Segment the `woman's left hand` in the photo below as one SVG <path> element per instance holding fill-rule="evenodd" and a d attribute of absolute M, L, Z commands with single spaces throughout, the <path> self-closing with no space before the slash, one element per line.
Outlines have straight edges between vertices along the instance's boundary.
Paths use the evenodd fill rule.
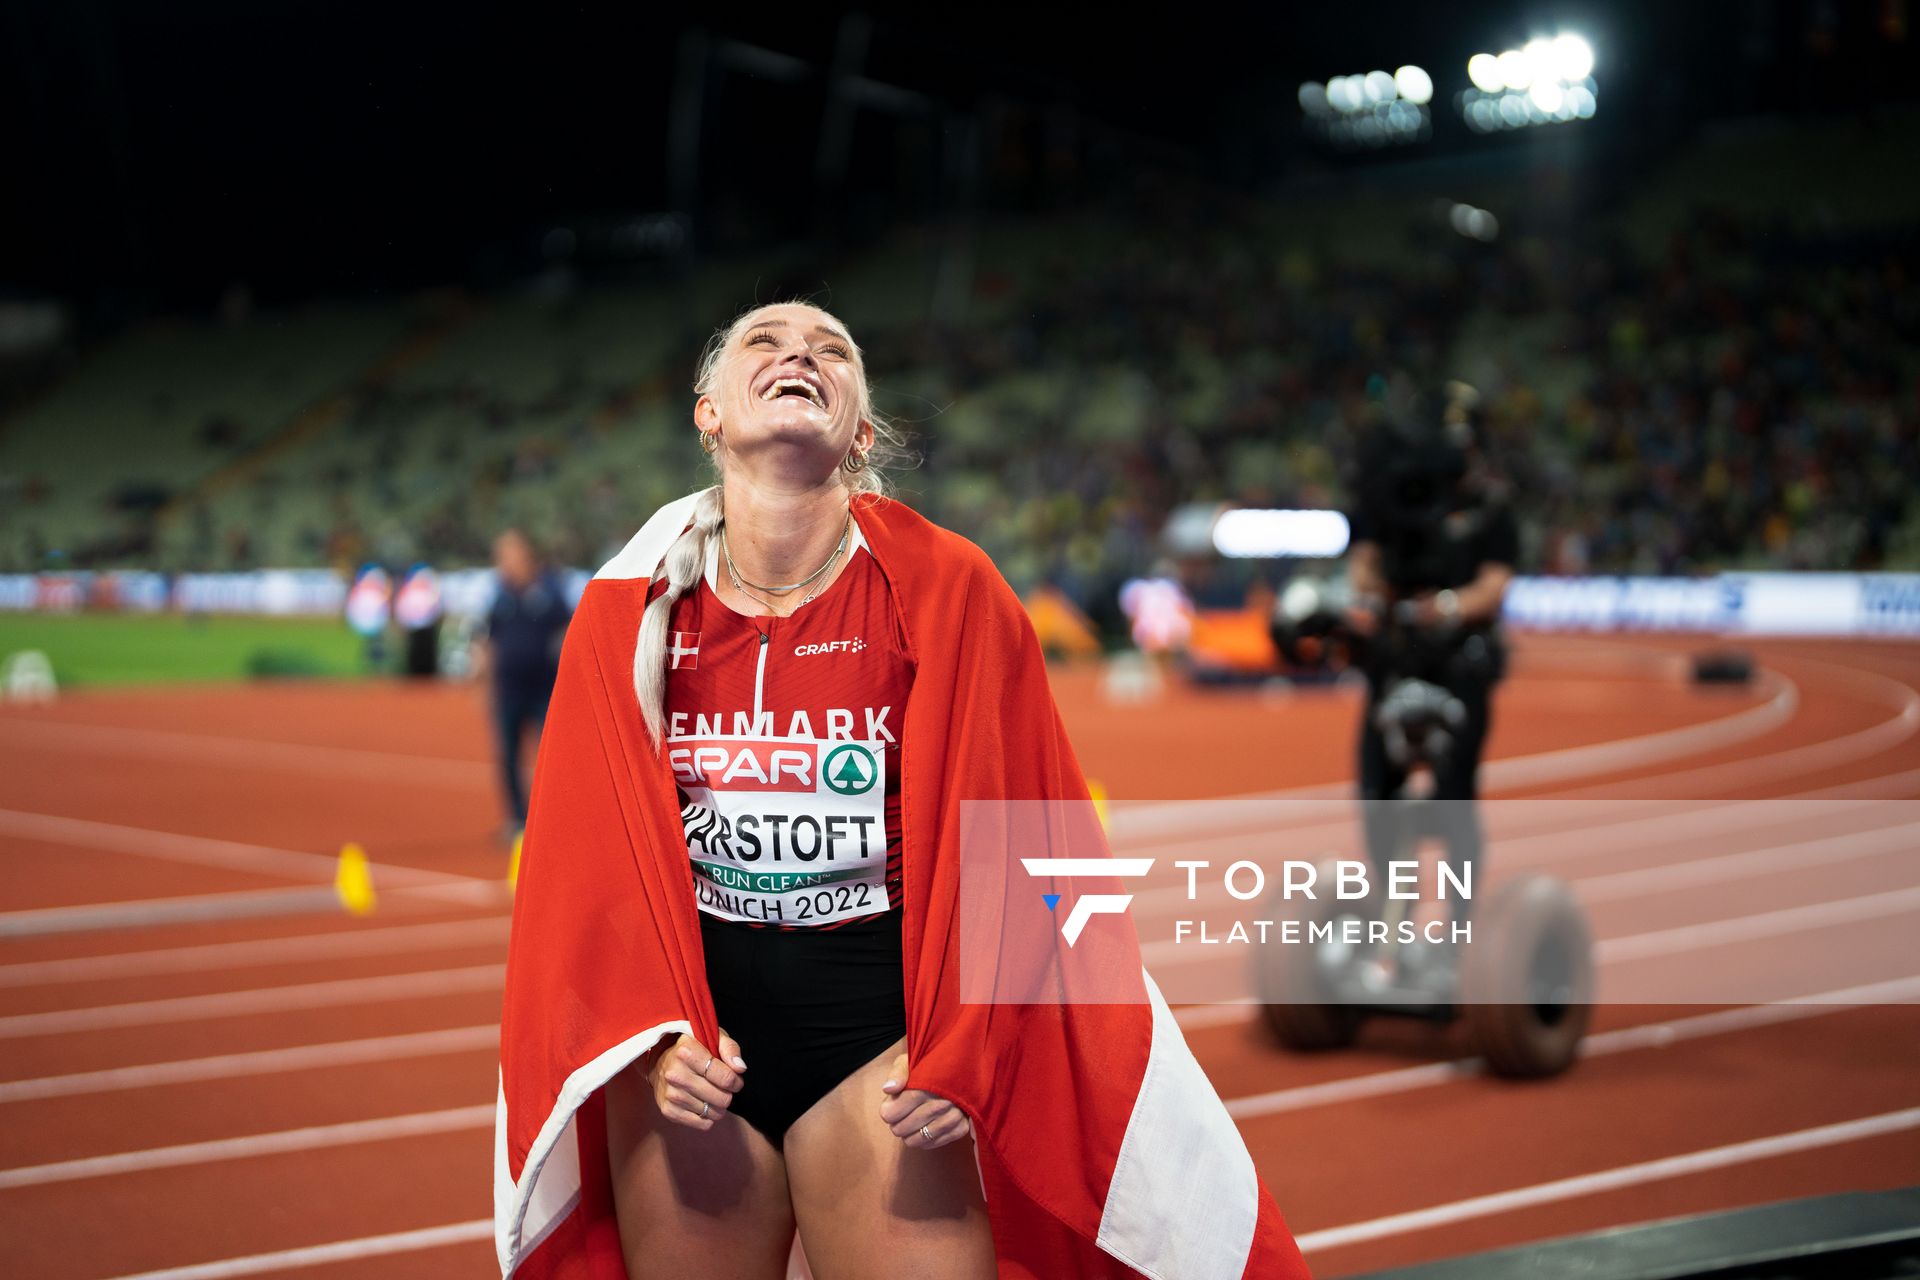
<path fill-rule="evenodd" d="M 900 1137 L 908 1148 L 932 1150 L 971 1134 L 970 1124 L 965 1114 L 951 1102 L 920 1090 L 906 1089 L 903 1083 L 908 1073 L 908 1057 L 903 1053 L 895 1059 L 889 1078 L 882 1087 L 888 1098 L 881 1106 L 880 1115 L 895 1136 Z"/>

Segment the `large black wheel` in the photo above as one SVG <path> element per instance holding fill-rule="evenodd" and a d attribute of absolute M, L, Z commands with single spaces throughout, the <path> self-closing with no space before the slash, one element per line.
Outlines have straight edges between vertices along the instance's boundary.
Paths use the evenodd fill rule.
<path fill-rule="evenodd" d="M 1329 861 L 1319 865 L 1314 898 L 1284 898 L 1277 888 L 1269 897 L 1269 916 L 1275 923 L 1274 940 L 1256 949 L 1256 984 L 1266 1023 L 1284 1046 L 1297 1051 L 1319 1051 L 1351 1045 L 1364 1018 L 1362 1008 L 1336 1002 L 1332 975 L 1352 960 L 1346 947 L 1307 941 L 1313 924 L 1334 924 L 1347 915 L 1365 919 L 1362 902 L 1342 902 L 1333 896 L 1336 863 Z M 1277 940 L 1287 921 L 1295 921 L 1300 941 L 1288 945 Z"/>
<path fill-rule="evenodd" d="M 1474 915 L 1472 942 L 1461 950 L 1459 999 L 1470 1033 L 1493 1074 L 1510 1077 L 1542 1077 L 1562 1073 L 1575 1059 L 1590 1019 L 1594 974 L 1590 931 L 1583 911 L 1566 883 L 1542 873 L 1527 873 L 1506 881 Z"/>

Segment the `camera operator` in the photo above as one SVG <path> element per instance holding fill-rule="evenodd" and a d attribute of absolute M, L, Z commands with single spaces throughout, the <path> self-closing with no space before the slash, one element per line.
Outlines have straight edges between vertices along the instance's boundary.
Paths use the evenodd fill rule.
<path fill-rule="evenodd" d="M 1481 837 L 1477 808 L 1477 774 L 1490 720 L 1490 695 L 1506 664 L 1498 617 L 1518 553 L 1518 531 L 1510 509 L 1494 490 L 1474 450 L 1472 418 L 1477 395 L 1457 382 L 1450 386 L 1439 426 L 1377 430 L 1361 452 L 1350 525 L 1348 625 L 1360 636 L 1360 662 L 1369 683 L 1357 757 L 1370 859 L 1384 884 L 1388 862 L 1400 855 L 1398 826 L 1381 801 L 1401 798 L 1416 763 L 1426 763 L 1432 775 L 1431 799 L 1448 802 L 1438 807 L 1450 862 L 1463 876 L 1479 856 Z M 1421 681 L 1451 696 L 1438 746 L 1417 761 L 1382 722 L 1381 705 L 1408 681 Z M 1471 903 L 1456 898 L 1456 919 L 1465 920 Z"/>

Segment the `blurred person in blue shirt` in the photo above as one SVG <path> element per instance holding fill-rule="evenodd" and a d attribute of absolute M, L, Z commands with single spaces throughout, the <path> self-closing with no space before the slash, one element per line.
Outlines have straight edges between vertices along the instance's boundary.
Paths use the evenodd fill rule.
<path fill-rule="evenodd" d="M 488 681 L 508 819 L 502 838 L 510 842 L 526 825 L 528 790 L 522 754 L 530 735 L 537 742 L 557 675 L 559 655 L 571 612 L 563 580 L 545 564 L 527 534 L 512 527 L 497 536 L 492 549 L 497 589 L 475 642 L 474 672 Z"/>

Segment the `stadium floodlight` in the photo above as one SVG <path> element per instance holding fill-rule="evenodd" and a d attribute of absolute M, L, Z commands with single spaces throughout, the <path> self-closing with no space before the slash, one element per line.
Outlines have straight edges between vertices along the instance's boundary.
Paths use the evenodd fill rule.
<path fill-rule="evenodd" d="M 1557 60 L 1552 40 L 1537 38 L 1527 42 L 1520 51 L 1527 65 L 1531 85 L 1555 79 Z"/>
<path fill-rule="evenodd" d="M 1499 224 L 1494 215 L 1486 210 L 1462 203 L 1455 202 L 1448 210 L 1448 221 L 1453 230 L 1462 236 L 1489 242 L 1498 237 Z"/>
<path fill-rule="evenodd" d="M 1594 55 L 1591 46 L 1582 36 L 1565 32 L 1552 41 L 1551 50 L 1553 73 L 1562 83 L 1574 83 L 1585 79 L 1593 71 Z"/>
<path fill-rule="evenodd" d="M 1505 50 L 1498 54 L 1476 54 L 1468 61 L 1468 74 L 1476 87 L 1456 95 L 1455 103 L 1468 127 L 1475 132 L 1485 133 L 1592 118 L 1597 109 L 1597 86 L 1592 77 L 1595 53 L 1587 40 L 1576 33 L 1562 32 L 1556 36 L 1531 39 L 1522 48 Z"/>
<path fill-rule="evenodd" d="M 1509 49 L 1498 55 L 1498 66 L 1502 87 L 1518 91 L 1527 89 L 1532 84 L 1532 65 L 1522 51 Z"/>
<path fill-rule="evenodd" d="M 1477 53 L 1470 58 L 1467 65 L 1468 74 L 1475 87 L 1486 93 L 1495 93 L 1506 87 L 1497 56 L 1489 53 Z"/>
<path fill-rule="evenodd" d="M 1414 65 L 1407 65 L 1396 69 L 1394 81 L 1400 96 L 1415 106 L 1424 105 L 1432 99 L 1433 85 L 1430 75 L 1421 67 Z"/>
<path fill-rule="evenodd" d="M 1432 77 L 1420 66 L 1402 65 L 1395 74 L 1380 70 L 1329 77 L 1325 82 L 1309 81 L 1299 86 L 1298 97 L 1303 114 L 1303 127 L 1310 136 L 1340 148 L 1377 147 L 1415 143 L 1431 136 Z"/>
<path fill-rule="evenodd" d="M 1230 510 L 1221 514 L 1212 531 L 1215 549 L 1223 556 L 1231 558 L 1271 558 L 1288 557 L 1331 558 L 1344 554 L 1350 541 L 1350 527 L 1345 514 L 1330 510 L 1273 510 L 1248 508 Z"/>

